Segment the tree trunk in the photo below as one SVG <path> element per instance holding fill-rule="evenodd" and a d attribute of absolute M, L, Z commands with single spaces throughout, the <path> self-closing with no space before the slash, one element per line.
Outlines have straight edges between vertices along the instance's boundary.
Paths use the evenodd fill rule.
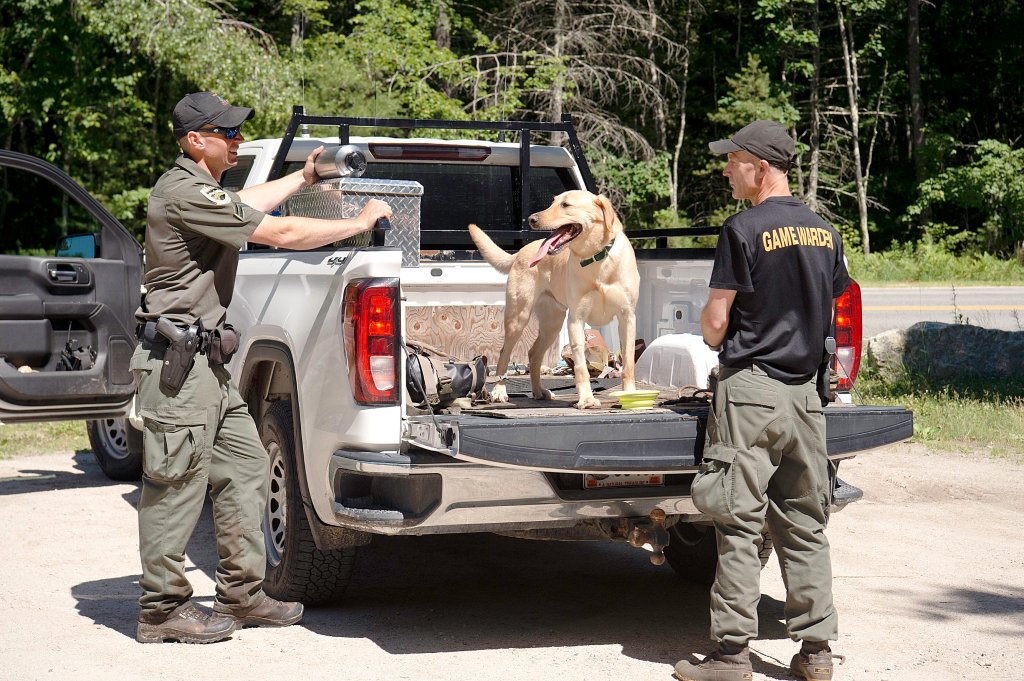
<path fill-rule="evenodd" d="M 910 96 L 911 142 L 910 149 L 915 171 L 915 178 L 918 185 L 926 179 L 926 170 L 922 151 L 924 143 L 923 105 L 922 101 L 920 59 L 920 0 L 908 0 L 908 48 L 907 52 L 908 70 L 908 81 Z M 917 218 L 917 223 L 923 225 L 931 222 L 931 208 L 927 205 Z M 930 245 L 932 241 L 931 232 L 925 229 L 924 242 Z"/>
<path fill-rule="evenodd" d="M 304 16 L 302 12 L 297 12 L 293 15 L 290 45 L 292 50 L 300 50 L 304 33 Z"/>
<path fill-rule="evenodd" d="M 447 10 L 446 4 L 444 0 L 437 0 L 438 14 L 437 23 L 435 29 L 435 44 L 440 49 L 450 49 L 451 45 L 451 25 Z"/>
<path fill-rule="evenodd" d="M 910 96 L 910 110 L 912 131 L 911 136 L 911 151 L 914 161 L 916 178 L 919 183 L 925 179 L 923 160 L 921 153 L 924 141 L 924 133 L 921 88 L 919 20 L 919 0 L 908 0 L 908 73 Z"/>
<path fill-rule="evenodd" d="M 657 35 L 657 25 L 658 15 L 654 0 L 647 0 L 648 9 L 650 17 L 648 44 L 648 73 L 652 83 L 657 82 L 658 78 L 654 36 Z M 662 152 L 667 148 L 667 115 L 665 109 L 665 99 L 659 98 L 652 102 L 656 142 L 656 148 Z"/>
<path fill-rule="evenodd" d="M 866 183 L 862 170 L 860 151 L 859 128 L 858 89 L 856 62 L 856 54 L 853 44 L 852 31 L 847 30 L 846 23 L 841 0 L 836 0 L 836 5 L 842 48 L 847 90 L 850 110 L 850 130 L 860 228 L 864 253 L 870 254 L 870 245 L 868 229 Z"/>
<path fill-rule="evenodd" d="M 683 49 L 681 57 L 682 62 L 680 66 L 682 73 L 680 89 L 680 98 L 679 129 L 673 153 L 672 164 L 670 171 L 670 210 L 674 212 L 678 211 L 679 187 L 679 168 L 682 146 L 686 130 L 687 94 L 690 49 L 690 36 L 693 13 L 693 0 L 688 0 L 687 5 L 686 17 L 683 32 Z"/>
<path fill-rule="evenodd" d="M 820 101 L 821 59 L 821 35 L 819 2 L 815 0 L 812 12 L 812 29 L 816 38 L 812 54 L 812 71 L 809 98 L 810 118 L 809 141 L 810 153 L 807 189 L 805 199 L 809 208 L 813 211 L 818 211 L 818 199 L 817 195 L 820 171 L 820 153 L 821 123 Z"/>
<path fill-rule="evenodd" d="M 569 8 L 566 0 L 556 0 L 553 29 L 554 33 L 553 55 L 556 61 L 560 61 L 563 55 L 566 38 L 565 34 L 571 25 Z M 550 120 L 554 122 L 560 122 L 564 105 L 564 76 L 560 75 L 556 79 L 552 86 L 550 110 Z M 550 145 L 560 144 L 559 133 L 553 131 L 550 135 Z"/>

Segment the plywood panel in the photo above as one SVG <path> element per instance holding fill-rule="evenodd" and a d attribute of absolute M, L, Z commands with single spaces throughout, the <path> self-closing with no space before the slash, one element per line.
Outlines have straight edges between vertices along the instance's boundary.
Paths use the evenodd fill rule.
<path fill-rule="evenodd" d="M 495 364 L 503 344 L 504 335 L 503 320 L 504 307 L 499 305 L 477 306 L 450 306 L 406 307 L 406 337 L 409 342 L 419 342 L 433 346 L 456 358 L 469 359 L 478 355 L 485 355 L 491 365 Z M 528 363 L 528 351 L 537 336 L 537 320 L 532 318 L 512 354 L 511 363 L 524 365 Z M 551 368 L 560 360 L 560 348 L 555 342 L 545 355 L 543 363 Z"/>

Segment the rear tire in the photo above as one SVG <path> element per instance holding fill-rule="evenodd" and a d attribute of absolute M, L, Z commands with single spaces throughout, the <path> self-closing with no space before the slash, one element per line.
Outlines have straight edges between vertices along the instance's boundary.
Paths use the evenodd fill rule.
<path fill-rule="evenodd" d="M 701 585 L 713 584 L 717 568 L 718 556 L 716 534 L 713 526 L 690 523 L 678 523 L 669 528 L 670 541 L 664 552 L 668 562 L 678 575 L 687 581 Z M 766 529 L 762 534 L 762 539 L 758 548 L 759 559 L 763 568 L 769 560 L 773 549 L 773 542 Z"/>
<path fill-rule="evenodd" d="M 297 458 L 291 404 L 288 400 L 273 403 L 260 425 L 261 440 L 270 458 L 268 502 L 263 521 L 263 530 L 267 553 L 267 569 L 263 588 L 269 595 L 280 600 L 302 602 L 308 606 L 337 602 L 343 595 L 353 573 L 356 548 L 323 551 L 316 547 L 302 501 L 296 464 Z"/>
<path fill-rule="evenodd" d="M 87 421 L 87 432 L 94 455 L 101 469 L 109 479 L 117 481 L 137 481 L 142 479 L 143 457 L 143 433 L 131 426 L 126 418 Z"/>

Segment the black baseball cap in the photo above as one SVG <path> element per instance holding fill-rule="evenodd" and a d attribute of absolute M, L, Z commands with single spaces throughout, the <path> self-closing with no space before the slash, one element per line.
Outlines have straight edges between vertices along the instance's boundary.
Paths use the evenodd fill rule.
<path fill-rule="evenodd" d="M 176 105 L 173 112 L 173 132 L 176 140 L 184 137 L 188 132 L 198 130 L 208 124 L 226 127 L 236 127 L 254 116 L 254 110 L 250 108 L 232 106 L 224 99 L 212 91 L 187 94 Z"/>
<path fill-rule="evenodd" d="M 760 159 L 764 159 L 774 166 L 787 171 L 795 165 L 795 143 L 784 126 L 777 122 L 769 120 L 758 120 L 742 128 L 730 138 L 709 143 L 710 150 L 717 154 L 725 154 L 742 150 L 746 151 Z"/>

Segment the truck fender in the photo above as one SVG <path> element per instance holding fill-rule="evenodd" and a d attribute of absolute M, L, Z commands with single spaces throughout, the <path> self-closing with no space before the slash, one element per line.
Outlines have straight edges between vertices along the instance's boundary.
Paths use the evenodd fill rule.
<path fill-rule="evenodd" d="M 325 524 L 319 519 L 311 502 L 302 446 L 302 424 L 293 359 L 289 348 L 281 342 L 265 340 L 253 342 L 245 355 L 238 383 L 240 393 L 247 404 L 250 412 L 258 426 L 270 403 L 279 399 L 289 399 L 292 405 L 295 440 L 294 450 L 296 455 L 295 468 L 298 478 L 302 504 L 317 549 L 326 551 L 368 544 L 371 535 L 338 526 Z"/>

